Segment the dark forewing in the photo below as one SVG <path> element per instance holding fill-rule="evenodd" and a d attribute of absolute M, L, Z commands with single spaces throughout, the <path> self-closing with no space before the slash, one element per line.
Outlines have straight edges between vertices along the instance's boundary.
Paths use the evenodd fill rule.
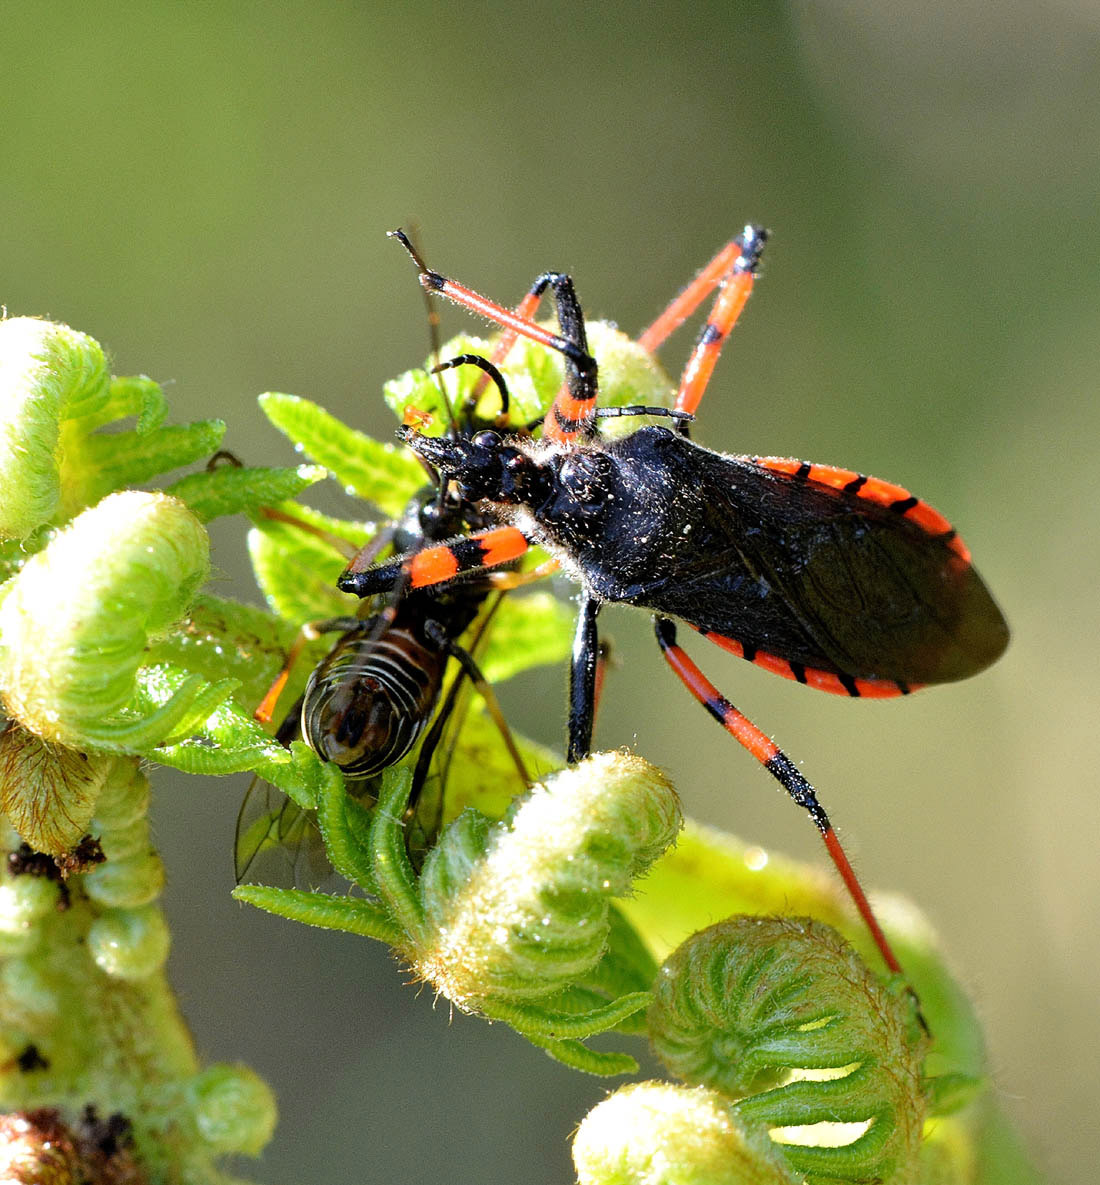
<path fill-rule="evenodd" d="M 864 497 L 762 467 L 746 458 L 723 456 L 662 433 L 653 449 L 645 441 L 616 451 L 635 472 L 624 476 L 636 485 L 643 470 L 662 484 L 666 508 L 658 531 L 638 549 L 618 537 L 604 553 L 616 570 L 638 576 L 647 564 L 654 579 L 637 580 L 621 599 L 662 612 L 805 666 L 852 676 L 918 684 L 951 681 L 976 673 L 997 658 L 1007 644 L 1007 626 L 980 577 L 944 534 L 931 534 L 887 506 Z"/>

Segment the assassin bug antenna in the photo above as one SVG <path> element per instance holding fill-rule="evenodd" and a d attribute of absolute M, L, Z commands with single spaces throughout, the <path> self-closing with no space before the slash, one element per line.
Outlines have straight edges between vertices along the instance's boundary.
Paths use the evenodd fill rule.
<path fill-rule="evenodd" d="M 724 455 L 695 445 L 680 432 L 651 425 L 617 441 L 597 439 L 597 365 L 588 353 L 583 318 L 571 279 L 557 272 L 542 273 L 514 313 L 426 267 L 414 253 L 423 286 L 504 327 L 496 363 L 518 335 L 564 354 L 567 380 L 546 418 L 543 443 L 483 435 L 459 442 L 404 432 L 408 445 L 471 500 L 521 517 L 525 530 L 491 523 L 478 533 L 368 569 L 352 565 L 339 586 L 364 596 L 408 579 L 412 587 L 431 587 L 515 559 L 531 544 L 540 544 L 580 578 L 581 592 L 570 679 L 568 754 L 572 763 L 590 753 L 599 655 L 597 615 L 608 601 L 652 611 L 662 654 L 685 686 L 808 812 L 889 969 L 900 968 L 813 788 L 787 756 L 713 687 L 679 646 L 671 619 L 683 621 L 718 646 L 787 678 L 833 693 L 868 699 L 904 695 L 922 685 L 965 678 L 982 670 L 1003 652 L 1009 636 L 1004 620 L 948 520 L 902 487 L 844 469 L 783 459 Z M 642 335 L 641 344 L 654 350 L 717 288 L 716 298 L 681 377 L 673 412 L 694 415 L 721 350 L 752 292 L 767 233 L 752 225 L 730 241 Z M 554 291 L 560 332 L 555 334 L 531 320 L 545 288 Z"/>
<path fill-rule="evenodd" d="M 432 301 L 429 290 L 422 289 L 429 341 L 429 357 L 438 364 L 441 356 L 440 331 L 440 317 L 436 303 Z M 457 434 L 458 426 L 453 406 L 443 381 L 438 379 L 437 384 L 451 433 Z M 414 245 L 420 238 L 418 228 L 414 224 L 407 235 L 403 231 L 399 232 L 411 250 L 415 253 L 414 257 L 419 258 L 419 249 Z M 430 373 L 435 374 L 440 373 L 433 369 Z"/>
<path fill-rule="evenodd" d="M 481 369 L 495 383 L 500 395 L 501 409 L 500 418 L 506 420 L 509 410 L 509 393 L 504 377 L 496 365 L 490 360 L 480 355 L 469 353 L 465 353 L 433 366 L 430 373 L 437 374 L 445 370 L 466 365 L 472 365 Z"/>

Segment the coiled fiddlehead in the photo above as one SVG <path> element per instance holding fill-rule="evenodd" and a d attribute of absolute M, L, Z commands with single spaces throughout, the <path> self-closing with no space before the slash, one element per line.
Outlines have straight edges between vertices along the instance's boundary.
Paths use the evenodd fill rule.
<path fill-rule="evenodd" d="M 798 1178 L 764 1131 L 745 1125 L 721 1095 L 703 1088 L 690 1089 L 660 1082 L 642 1082 L 621 1088 L 595 1107 L 583 1120 L 573 1142 L 573 1157 L 580 1185 L 797 1185 Z"/>
<path fill-rule="evenodd" d="M 913 1179 L 926 1107 L 922 1067 L 927 1041 L 909 995 L 881 984 L 837 932 L 811 919 L 737 917 L 696 934 L 673 953 L 662 967 L 649 1019 L 652 1045 L 671 1072 L 691 1084 L 709 1086 L 725 1095 L 742 1121 L 769 1129 L 794 1169 L 816 1180 L 899 1181 Z"/>
<path fill-rule="evenodd" d="M 621 752 L 597 755 L 574 770 L 558 774 L 525 797 L 506 823 L 487 829 L 470 824 L 452 827 L 429 856 L 420 882 L 425 908 L 425 940 L 417 955 L 417 969 L 451 999 L 461 1003 L 497 998 L 517 1001 L 558 991 L 595 967 L 605 949 L 610 899 L 630 893 L 633 881 L 671 844 L 682 822 L 677 798 L 662 773 L 638 758 Z"/>
<path fill-rule="evenodd" d="M 445 829 L 418 879 L 408 861 L 401 822 L 409 792 L 409 771 L 394 769 L 384 774 L 382 794 L 371 818 L 346 795 L 338 775 L 324 777 L 317 788 L 318 820 L 334 865 L 375 899 L 363 900 L 257 886 L 240 886 L 237 898 L 299 921 L 365 934 L 392 943 L 419 976 L 462 1009 L 505 1022 L 558 1059 L 587 1072 L 609 1075 L 636 1069 L 632 1057 L 589 1050 L 581 1039 L 617 1026 L 648 1005 L 653 966 L 630 929 L 613 913 L 612 898 L 629 893 L 633 881 L 672 843 L 682 822 L 678 799 L 662 773 L 636 756 L 609 752 L 557 773 L 518 802 L 505 820 L 495 823 L 469 809 Z"/>
<path fill-rule="evenodd" d="M 7 713 L 43 740 L 80 749 L 117 749 L 136 740 L 155 744 L 180 723 L 169 711 L 143 726 L 119 716 L 135 693 L 135 678 L 147 641 L 181 617 L 209 572 L 208 539 L 200 523 L 182 502 L 162 494 L 127 491 L 111 495 L 63 529 L 6 586 L 0 610 L 0 684 Z"/>

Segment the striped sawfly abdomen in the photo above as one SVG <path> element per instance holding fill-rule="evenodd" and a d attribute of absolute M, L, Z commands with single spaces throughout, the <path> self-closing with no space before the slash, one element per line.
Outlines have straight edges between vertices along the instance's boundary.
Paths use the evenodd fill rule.
<path fill-rule="evenodd" d="M 441 690 L 448 654 L 445 648 L 431 638 L 419 599 L 411 598 L 400 603 L 392 623 L 377 617 L 364 621 L 360 628 L 345 633 L 313 672 L 306 687 L 301 710 L 302 737 L 321 758 L 339 765 L 350 778 L 368 777 L 395 763 L 408 752 L 431 718 Z"/>

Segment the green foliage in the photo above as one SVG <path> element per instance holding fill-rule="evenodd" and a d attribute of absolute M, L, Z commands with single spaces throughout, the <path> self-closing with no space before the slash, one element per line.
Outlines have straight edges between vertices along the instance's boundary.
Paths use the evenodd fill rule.
<path fill-rule="evenodd" d="M 291 498 L 327 476 L 325 470 L 318 466 L 302 465 L 293 470 L 277 468 L 247 468 L 230 464 L 224 464 L 211 469 L 186 476 L 166 488 L 165 492 L 185 502 L 200 521 L 208 522 L 217 517 L 241 513 L 253 513 Z"/>
<path fill-rule="evenodd" d="M 892 992 L 878 982 L 852 948 L 832 930 L 811 920 L 739 916 L 696 933 L 666 960 L 650 1016 L 651 1041 L 666 1067 L 690 1085 L 704 1085 L 736 1100 L 739 1116 L 774 1132 L 784 1128 L 783 1148 L 794 1167 L 812 1179 L 913 1179 L 925 1111 L 922 1077 L 925 1036 L 917 1021 L 914 1002 L 898 984 Z M 840 1132 L 832 1125 L 855 1125 L 860 1133 Z"/>
<path fill-rule="evenodd" d="M 890 1181 L 950 1185 L 1008 1179 L 979 1175 L 986 1134 L 1004 1131 L 982 1087 L 981 1033 L 915 910 L 887 911 L 886 922 L 937 1038 L 931 1055 L 900 985 L 880 983 L 824 921 L 862 945 L 861 929 L 821 874 L 694 828 L 672 846 L 682 818 L 668 780 L 637 756 L 608 753 L 556 774 L 556 755 L 517 737 L 520 753 L 541 784 L 525 792 L 499 732 L 473 698 L 458 705 L 445 746 L 446 773 L 408 807 L 415 753 L 350 795 L 340 771 L 297 742 L 285 749 L 251 715 L 304 622 L 357 610 L 334 586 L 348 556 L 371 539 L 381 555 L 390 543 L 386 525 L 331 519 L 289 500 L 322 476 L 316 465 L 266 471 L 226 465 L 180 478 L 159 494 L 119 489 L 208 456 L 221 442 L 221 424 L 167 425 L 163 392 L 149 378 L 111 379 L 99 345 L 63 326 L 15 318 L 0 332 L 0 694 L 9 723 L 0 738 L 0 802 L 22 837 L 66 864 L 73 908 L 59 915 L 55 881 L 0 876 L 0 1043 L 7 1051 L 0 1095 L 8 1107 L 60 1106 L 89 1097 L 132 1118 L 142 1166 L 151 1180 L 220 1181 L 218 1155 L 259 1150 L 275 1119 L 267 1088 L 242 1067 L 199 1067 L 162 973 L 169 942 L 157 901 L 165 872 L 148 839 L 141 760 L 214 775 L 247 770 L 279 787 L 289 804 L 245 829 L 240 842 L 254 850 L 318 832 L 333 866 L 362 895 L 340 896 L 260 885 L 240 886 L 236 897 L 285 918 L 381 940 L 455 1006 L 505 1023 L 568 1066 L 606 1076 L 636 1069 L 629 1053 L 586 1045 L 593 1034 L 642 1035 L 646 1009 L 655 1044 L 673 1071 L 699 1087 L 641 1086 L 607 1101 L 581 1129 L 575 1150 L 582 1182 Z M 403 513 L 425 476 L 406 451 L 362 437 L 307 400 L 267 394 L 263 410 L 299 449 L 391 519 Z M 570 615 L 548 595 L 514 593 L 501 604 L 477 656 L 493 681 L 568 654 Z M 270 613 L 198 592 L 209 569 L 204 521 L 241 511 L 254 521 L 249 546 Z M 671 387 L 655 361 L 611 327 L 590 325 L 606 404 L 667 404 Z M 540 416 L 562 380 L 560 363 L 547 351 L 519 342 L 505 364 L 515 424 Z M 386 386 L 391 407 L 433 432 L 448 429 L 437 380 L 420 369 Z M 783 1133 L 829 1120 L 865 1125 L 850 1140 L 791 1143 Z M 656 960 L 721 914 L 805 914 L 815 922 L 742 920 L 698 935 L 657 969 Z M 481 372 L 467 367 L 446 376 L 453 401 L 478 394 Z M 27 1042 L 49 1053 L 49 1074 L 10 1070 Z M 94 866 L 74 855 L 85 832 L 99 836 L 106 861 Z M 494 418 L 500 396 L 489 384 L 479 393 L 478 415 Z M 326 651 L 323 639 L 304 651 L 304 670 Z M 300 670 L 283 693 L 290 704 L 305 678 Z M 445 356 L 486 345 L 459 338 Z M 637 421 L 609 421 L 608 432 L 632 431 Z M 940 1117 L 921 1142 L 923 1115 Z"/>
<path fill-rule="evenodd" d="M 641 1082 L 617 1090 L 591 1111 L 580 1126 L 573 1143 L 573 1156 L 580 1185 L 799 1185 L 799 1178 L 764 1132 L 744 1125 L 728 1103 L 714 1092 L 686 1089 L 659 1082 Z"/>
<path fill-rule="evenodd" d="M 322 408 L 308 400 L 287 394 L 269 393 L 260 397 L 260 406 L 271 422 L 291 440 L 298 449 L 326 468 L 347 491 L 377 506 L 387 515 L 396 516 L 402 512 L 412 493 L 424 483 L 424 471 L 410 454 L 391 443 L 382 444 L 343 424 Z"/>
<path fill-rule="evenodd" d="M 335 581 L 346 565 L 348 559 L 329 542 L 290 523 L 268 518 L 260 518 L 248 535 L 248 549 L 256 578 L 270 608 L 281 617 L 298 623 L 335 616 L 354 614 L 357 605 L 356 598 L 338 591 Z M 343 523 L 305 507 L 294 505 L 292 510 L 295 520 L 345 541 L 354 552 L 376 534 L 375 524 Z"/>
<path fill-rule="evenodd" d="M 151 845 L 146 814 L 150 790 L 136 758 L 106 757 L 95 810 L 86 827 L 98 837 L 107 861 L 75 864 L 62 890 L 57 879 L 16 872 L 6 859 L 0 865 L 0 1098 L 6 1108 L 24 1111 L 93 1103 L 101 1116 L 124 1115 L 131 1125 L 134 1156 L 149 1182 L 189 1181 L 197 1185 L 231 1185 L 215 1163 L 226 1153 L 255 1154 L 270 1136 L 275 1120 L 275 1105 L 269 1089 L 244 1067 L 215 1064 L 202 1069 L 164 974 L 169 934 L 157 900 L 164 881 L 163 869 Z M 20 1180 L 54 1180 L 32 1163 L 31 1175 Z M 6 853 L 18 848 L 18 838 L 8 831 L 3 844 Z M 16 1059 L 28 1050 L 35 1051 L 24 1070 Z"/>
<path fill-rule="evenodd" d="M 672 841 L 680 825 L 679 805 L 665 778 L 638 758 L 608 753 L 559 774 L 518 802 L 507 820 L 493 825 L 484 815 L 468 809 L 444 830 L 418 877 L 410 864 L 401 825 L 411 785 L 407 770 L 387 771 L 379 801 L 366 827 L 356 825 L 357 808 L 331 765 L 318 802 L 318 820 L 337 871 L 369 893 L 368 899 L 323 899 L 323 895 L 242 885 L 235 892 L 237 898 L 290 918 L 382 938 L 394 945 L 417 974 L 458 1007 L 506 1022 L 557 1058 L 593 1073 L 617 1074 L 637 1067 L 630 1057 L 597 1052 L 578 1045 L 582 1039 L 613 1028 L 649 1004 L 650 993 L 638 990 L 604 998 L 615 961 L 609 898 L 622 895 Z M 629 980 L 636 949 L 624 942 L 627 964 L 617 978 Z M 601 977 L 588 978 L 601 962 L 608 964 Z"/>

